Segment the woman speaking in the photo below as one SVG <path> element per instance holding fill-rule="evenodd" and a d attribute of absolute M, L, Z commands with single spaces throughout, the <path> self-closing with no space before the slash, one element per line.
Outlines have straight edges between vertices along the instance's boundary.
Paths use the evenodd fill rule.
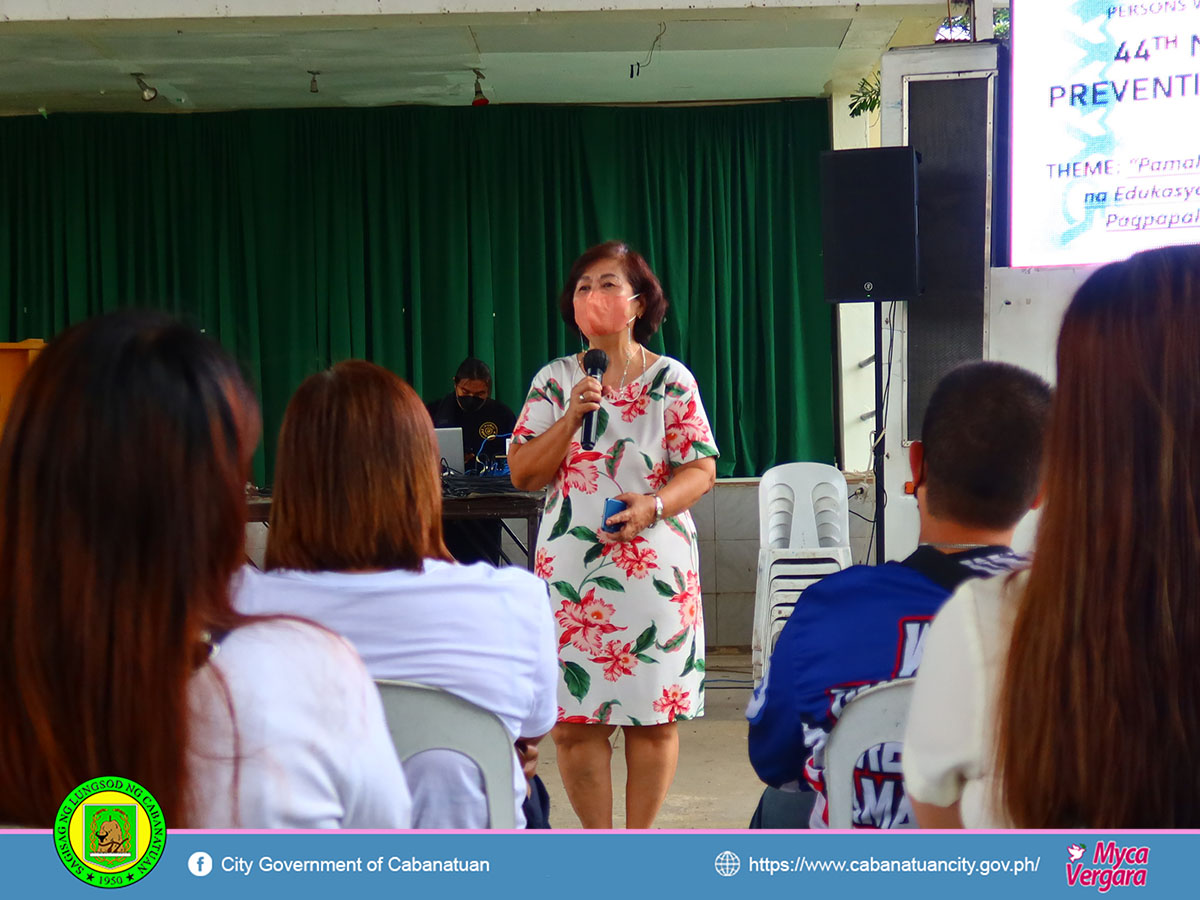
<path fill-rule="evenodd" d="M 610 361 L 599 379 L 586 374 L 583 352 L 554 360 L 537 372 L 515 430 L 509 460 L 514 485 L 527 491 L 550 485 L 538 540 L 536 572 L 550 582 L 559 638 L 560 674 L 558 723 L 553 731 L 564 788 L 583 826 L 590 828 L 612 828 L 611 735 L 618 724 L 624 728 L 627 771 L 626 826 L 650 828 L 671 784 L 678 757 L 677 721 L 703 715 L 704 643 L 697 538 L 688 509 L 714 485 L 717 451 L 694 377 L 679 361 L 649 352 L 644 345 L 661 324 L 667 304 L 660 284 L 641 256 L 618 241 L 590 248 L 574 263 L 559 301 L 564 322 Z M 580 431 L 590 413 L 596 445 L 583 449 Z M 606 500 L 616 500 L 625 507 L 605 518 Z"/>

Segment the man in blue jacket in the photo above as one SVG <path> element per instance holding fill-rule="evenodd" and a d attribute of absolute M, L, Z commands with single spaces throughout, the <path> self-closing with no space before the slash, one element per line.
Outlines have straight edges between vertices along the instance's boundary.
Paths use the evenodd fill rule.
<path fill-rule="evenodd" d="M 766 675 L 748 707 L 750 760 L 759 777 L 773 788 L 816 792 L 809 819 L 811 828 L 828 827 L 823 776 L 825 743 L 845 704 L 864 689 L 881 682 L 914 676 L 921 659 L 924 636 L 933 617 L 959 584 L 968 579 L 1002 574 L 1024 566 L 1026 560 L 1009 549 L 1016 524 L 1038 500 L 1043 439 L 1052 392 L 1037 375 L 1001 362 L 975 362 L 958 367 L 944 377 L 931 397 L 923 423 L 922 439 L 910 447 L 910 461 L 920 517 L 919 548 L 905 560 L 877 566 L 856 566 L 821 580 L 804 592 L 778 639 Z M 865 755 L 855 773 L 854 827 L 885 828 L 909 824 L 913 813 L 903 790 L 899 744 L 888 743 Z M 759 822 L 760 827 L 803 827 L 803 822 Z"/>

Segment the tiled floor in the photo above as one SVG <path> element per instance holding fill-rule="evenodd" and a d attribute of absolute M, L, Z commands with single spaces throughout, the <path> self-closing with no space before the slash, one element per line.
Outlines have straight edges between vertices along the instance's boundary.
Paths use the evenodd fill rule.
<path fill-rule="evenodd" d="M 711 828 L 746 828 L 763 789 L 747 759 L 745 709 L 750 693 L 750 662 L 748 654 L 710 651 L 707 660 L 708 685 L 705 717 L 680 725 L 680 761 L 675 780 L 655 826 L 667 829 Z M 552 741 L 548 738 L 543 745 L 539 773 L 547 785 L 551 800 L 551 825 L 556 828 L 579 828 L 579 822 L 566 797 L 558 773 Z M 621 828 L 624 822 L 624 776 L 623 743 L 618 730 L 613 758 L 614 794 L 614 827 Z"/>

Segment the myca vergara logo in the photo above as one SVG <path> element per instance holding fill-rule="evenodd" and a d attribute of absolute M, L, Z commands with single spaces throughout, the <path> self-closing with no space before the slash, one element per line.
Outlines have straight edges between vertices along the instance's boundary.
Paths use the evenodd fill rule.
<path fill-rule="evenodd" d="M 1066 866 L 1066 877 L 1068 886 L 1093 887 L 1101 893 L 1120 887 L 1144 887 L 1147 883 L 1149 856 L 1149 846 L 1134 846 L 1122 847 L 1111 841 L 1097 841 L 1089 860 L 1086 845 L 1076 843 L 1068 847 L 1068 862 Z"/>
<path fill-rule="evenodd" d="M 53 835 L 58 855 L 68 870 L 83 882 L 102 888 L 122 887 L 136 882 L 153 870 L 165 848 L 166 829 L 162 811 L 154 797 L 142 786 L 131 780 L 118 777 L 102 777 L 87 781 L 75 789 L 63 802 L 56 817 Z"/>

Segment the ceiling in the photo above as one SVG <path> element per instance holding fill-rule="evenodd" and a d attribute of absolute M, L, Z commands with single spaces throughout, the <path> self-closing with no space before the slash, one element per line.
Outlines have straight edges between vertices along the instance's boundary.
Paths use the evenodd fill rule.
<path fill-rule="evenodd" d="M 472 100 L 476 68 L 484 74 L 483 90 L 492 103 L 668 103 L 827 96 L 838 81 L 852 83 L 873 68 L 888 45 L 929 42 L 937 28 L 939 3 L 918 7 L 841 6 L 804 9 L 671 10 L 482 15 L 281 17 L 266 19 L 211 19 L 0 22 L 0 115 L 79 111 L 175 112 L 249 108 L 364 106 L 403 104 L 466 105 Z M 154 102 L 142 102 L 132 72 L 140 72 L 160 93 Z M 310 92 L 310 70 L 318 72 L 318 93 Z"/>

